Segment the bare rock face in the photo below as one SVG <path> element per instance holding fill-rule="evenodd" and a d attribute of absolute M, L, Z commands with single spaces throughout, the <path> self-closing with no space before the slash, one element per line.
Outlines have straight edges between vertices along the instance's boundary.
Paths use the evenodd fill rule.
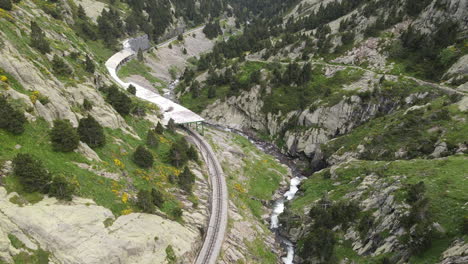
<path fill-rule="evenodd" d="M 442 255 L 442 260 L 439 264 L 457 264 L 468 263 L 468 244 L 464 241 L 461 239 L 454 241 L 451 246 L 451 247 L 444 251 Z"/>
<path fill-rule="evenodd" d="M 464 77 L 468 75 L 468 55 L 464 55 L 464 56 L 460 58 L 457 62 L 452 65 L 448 71 L 444 74 L 443 78 L 445 79 L 449 79 L 448 82 L 453 83 L 464 78 Z"/>
<path fill-rule="evenodd" d="M 189 263 L 193 256 L 192 252 L 198 246 L 197 242 L 200 238 L 198 230 L 192 227 L 184 226 L 176 222 L 170 221 L 156 215 L 133 213 L 115 218 L 111 211 L 95 204 L 91 199 L 75 198 L 72 202 L 66 203 L 60 202 L 53 198 L 46 198 L 37 204 L 31 205 L 19 206 L 8 201 L 14 194 L 7 195 L 6 190 L 0 187 L 0 250 L 0 256 L 7 261 L 11 260 L 11 256 L 18 253 L 16 249 L 9 245 L 7 235 L 11 233 L 20 239 L 28 248 L 35 249 L 39 246 L 51 252 L 53 261 L 59 263 L 165 263 L 167 246 L 172 245 L 179 260 Z"/>

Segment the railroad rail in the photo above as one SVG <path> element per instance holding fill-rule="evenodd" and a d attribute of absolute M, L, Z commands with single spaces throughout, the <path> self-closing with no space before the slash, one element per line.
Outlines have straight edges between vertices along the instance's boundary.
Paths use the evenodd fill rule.
<path fill-rule="evenodd" d="M 191 129 L 184 127 L 184 129 L 189 135 L 200 150 L 209 170 L 210 176 L 209 177 L 212 189 L 211 204 L 210 209 L 211 213 L 207 232 L 205 232 L 205 237 L 203 245 L 194 263 L 197 264 L 215 264 L 221 250 L 227 226 L 228 212 L 228 194 L 225 180 L 222 169 L 211 147 L 198 133 Z"/>

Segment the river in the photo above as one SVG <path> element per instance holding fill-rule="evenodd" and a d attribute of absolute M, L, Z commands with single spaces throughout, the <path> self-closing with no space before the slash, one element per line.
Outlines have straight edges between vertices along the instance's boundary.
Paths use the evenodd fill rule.
<path fill-rule="evenodd" d="M 272 143 L 260 140 L 241 131 L 206 122 L 207 125 L 216 129 L 237 134 L 246 138 L 260 150 L 265 153 L 275 157 L 279 162 L 289 167 L 293 177 L 290 182 L 289 189 L 280 196 L 282 197 L 274 201 L 270 218 L 270 230 L 274 231 L 277 239 L 287 252 L 286 256 L 281 258 L 284 264 L 293 264 L 294 254 L 294 244 L 288 239 L 280 234 L 281 226 L 279 222 L 279 216 L 284 212 L 285 206 L 285 202 L 293 199 L 299 189 L 298 187 L 305 178 L 300 171 L 292 158 L 284 154 Z M 164 97 L 177 102 L 174 90 L 180 80 L 177 79 L 170 83 L 167 89 L 164 90 Z M 280 189 L 279 191 L 284 189 Z"/>

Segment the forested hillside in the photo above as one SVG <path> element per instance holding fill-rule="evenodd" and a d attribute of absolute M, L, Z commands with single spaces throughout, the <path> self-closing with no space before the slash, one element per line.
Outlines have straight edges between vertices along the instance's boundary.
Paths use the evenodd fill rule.
<path fill-rule="evenodd" d="M 254 1 L 247 3 L 253 13 L 243 26 L 243 34 L 225 39 L 215 45 L 212 52 L 203 56 L 186 69 L 178 89 L 180 101 L 213 122 L 252 133 L 258 137 L 275 143 L 285 153 L 298 159 L 309 178 L 301 186 L 298 198 L 287 205 L 288 210 L 282 217 L 285 235 L 297 243 L 296 263 L 463 263 L 466 259 L 466 209 L 464 205 L 468 200 L 466 183 L 468 130 L 467 117 L 468 46 L 467 2 L 458 0 L 398 1 L 356 0 L 352 1 L 300 1 L 272 2 L 266 7 Z"/>

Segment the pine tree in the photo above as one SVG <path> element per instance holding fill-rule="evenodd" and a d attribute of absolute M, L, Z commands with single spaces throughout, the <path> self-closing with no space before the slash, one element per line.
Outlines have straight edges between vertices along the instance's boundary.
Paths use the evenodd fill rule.
<path fill-rule="evenodd" d="M 137 206 L 143 210 L 143 212 L 148 213 L 153 213 L 155 210 L 154 204 L 152 200 L 152 196 L 150 192 L 146 190 L 140 190 L 137 195 Z"/>
<path fill-rule="evenodd" d="M 182 53 L 185 55 L 187 54 L 187 50 L 184 46 Z"/>
<path fill-rule="evenodd" d="M 194 146 L 192 145 L 188 148 L 187 153 L 188 158 L 196 162 L 198 161 L 198 153 Z"/>
<path fill-rule="evenodd" d="M 192 98 L 198 98 L 200 94 L 200 86 L 199 82 L 195 80 L 196 81 L 193 81 L 191 86 L 190 89 L 190 90 L 192 94 Z"/>
<path fill-rule="evenodd" d="M 0 0 L 0 8 L 8 11 L 12 10 L 12 4 L 11 0 Z"/>
<path fill-rule="evenodd" d="M 149 168 L 153 166 L 154 160 L 152 153 L 143 146 L 138 146 L 136 150 L 133 155 L 133 161 L 139 166 L 143 168 Z"/>
<path fill-rule="evenodd" d="M 182 189 L 188 193 L 191 193 L 192 191 L 192 187 L 195 181 L 195 177 L 193 173 L 186 167 L 185 167 L 184 171 L 180 174 L 178 179 L 178 183 L 181 189 Z"/>
<path fill-rule="evenodd" d="M 158 137 L 157 137 L 155 132 L 153 130 L 149 130 L 147 134 L 146 143 L 149 147 L 153 148 L 157 148 L 157 147 L 159 143 Z"/>
<path fill-rule="evenodd" d="M 169 49 L 172 49 L 173 47 L 171 42 L 168 46 Z"/>
<path fill-rule="evenodd" d="M 101 147 L 105 145 L 106 141 L 104 131 L 101 125 L 90 115 L 87 116 L 89 117 L 79 120 L 78 133 L 80 136 L 80 140 L 88 144 L 92 148 Z"/>
<path fill-rule="evenodd" d="M 142 61 L 140 62 L 144 61 L 144 57 L 142 49 L 138 49 L 137 56 L 138 61 Z"/>
<path fill-rule="evenodd" d="M 45 37 L 45 35 L 41 28 L 38 26 L 36 22 L 32 21 L 31 22 L 30 24 L 31 28 L 31 46 L 37 49 L 42 53 L 45 54 L 50 52 L 50 46 L 48 42 Z"/>
<path fill-rule="evenodd" d="M 90 73 L 94 73 L 95 71 L 95 65 L 91 59 L 88 55 L 86 55 L 85 66 L 85 70 Z"/>
<path fill-rule="evenodd" d="M 52 144 L 54 151 L 65 152 L 70 152 L 74 150 L 78 147 L 80 138 L 77 131 L 72 125 L 69 120 L 54 120 L 54 126 L 50 133 Z"/>
<path fill-rule="evenodd" d="M 17 110 L 12 107 L 4 97 L 0 95 L 0 129 L 4 129 L 9 132 L 13 134 L 19 134 L 23 133 L 25 129 L 24 125 L 27 121 L 24 115 L 24 113 Z"/>
<path fill-rule="evenodd" d="M 48 185 L 51 180 L 51 176 L 49 172 L 44 168 L 41 161 L 37 159 L 33 156 L 29 154 L 23 154 L 19 153 L 13 160 L 13 172 L 18 178 L 23 187 L 26 192 L 33 192 L 38 191 L 44 193 L 48 193 Z"/>
<path fill-rule="evenodd" d="M 214 98 L 216 97 L 216 88 L 214 86 L 210 86 L 208 89 L 208 96 L 207 94 L 208 98 L 211 98 L 209 99 Z"/>
<path fill-rule="evenodd" d="M 156 133 L 160 135 L 162 135 L 164 132 L 164 128 L 160 122 L 159 121 L 154 130 L 155 132 Z"/>
<path fill-rule="evenodd" d="M 167 129 L 173 132 L 175 132 L 176 128 L 176 124 L 174 120 L 172 118 L 168 121 L 167 128 Z"/>
<path fill-rule="evenodd" d="M 85 20 L 87 19 L 87 16 L 85 11 L 82 5 L 80 4 L 78 7 L 77 14 L 78 18 Z"/>
<path fill-rule="evenodd" d="M 158 190 L 154 188 L 152 188 L 151 192 L 152 200 L 153 204 L 160 208 L 162 208 L 162 207 L 164 203 L 164 197 L 162 193 Z"/>
<path fill-rule="evenodd" d="M 131 109 L 132 103 L 131 99 L 116 86 L 114 85 L 113 85 L 107 89 L 107 99 L 108 101 L 114 108 L 118 113 L 124 116 L 129 114 Z"/>
<path fill-rule="evenodd" d="M 130 84 L 127 89 L 128 92 L 133 95 L 136 95 L 136 87 Z"/>

